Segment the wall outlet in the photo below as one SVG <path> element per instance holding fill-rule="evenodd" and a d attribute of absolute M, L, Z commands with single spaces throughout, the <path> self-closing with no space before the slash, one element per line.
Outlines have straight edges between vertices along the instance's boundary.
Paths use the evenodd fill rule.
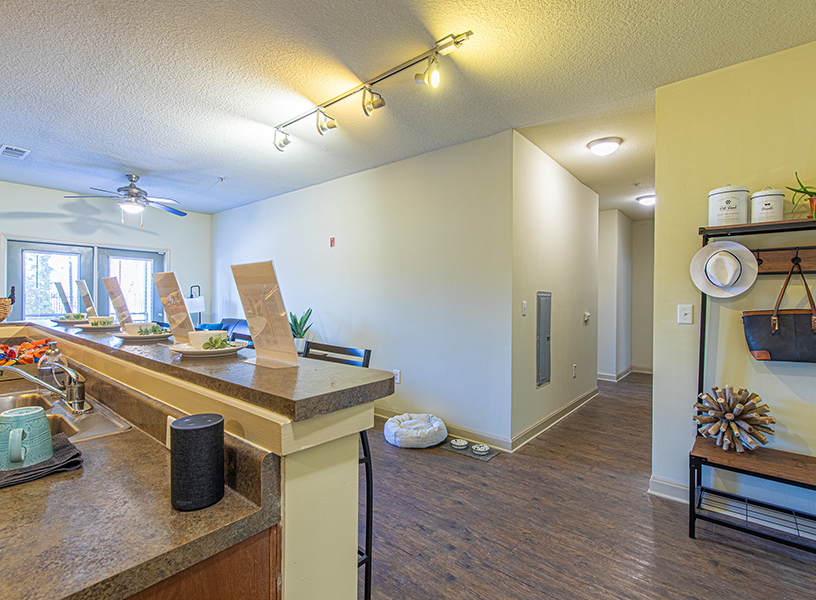
<path fill-rule="evenodd" d="M 577 376 L 577 364 L 574 364 L 573 367 L 573 378 L 576 378 Z"/>
<path fill-rule="evenodd" d="M 392 372 L 394 373 L 395 379 L 395 384 L 400 384 L 401 380 L 401 371 L 399 370 L 393 370 Z"/>
<path fill-rule="evenodd" d="M 693 305 L 678 305 L 677 320 L 678 324 L 693 324 Z"/>

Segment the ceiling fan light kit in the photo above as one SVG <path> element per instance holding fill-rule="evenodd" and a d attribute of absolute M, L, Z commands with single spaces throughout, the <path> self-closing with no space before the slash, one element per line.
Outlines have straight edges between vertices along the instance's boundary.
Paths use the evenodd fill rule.
<path fill-rule="evenodd" d="M 325 115 L 325 109 L 357 93 L 363 92 L 362 107 L 365 115 L 370 116 L 376 110 L 385 106 L 385 101 L 382 95 L 372 91 L 372 86 L 403 71 L 428 60 L 428 66 L 425 72 L 414 76 L 414 81 L 418 83 L 424 83 L 432 88 L 438 87 L 441 78 L 437 56 L 445 56 L 459 48 L 474 33 L 469 30 L 457 35 L 451 34 L 437 41 L 433 48 L 331 99 L 317 105 L 302 114 L 276 125 L 273 142 L 276 148 L 282 152 L 291 140 L 283 130 L 287 127 L 317 113 L 317 131 L 322 135 L 330 129 L 337 127 L 336 121 Z M 321 114 L 325 117 L 322 121 Z M 282 138 L 278 139 L 280 133 Z"/>
<path fill-rule="evenodd" d="M 98 188 L 89 188 L 95 191 L 102 192 L 107 195 L 68 195 L 64 198 L 103 198 L 120 200 L 119 205 L 122 215 L 122 223 L 124 223 L 124 213 L 135 214 L 141 214 L 146 206 L 157 208 L 178 216 L 187 216 L 185 212 L 169 206 L 165 206 L 164 203 L 179 203 L 175 200 L 170 198 L 163 198 L 148 196 L 147 192 L 137 187 L 136 183 L 140 177 L 134 174 L 127 174 L 126 176 L 130 182 L 129 185 L 118 188 L 115 192 Z M 143 225 L 143 214 L 141 216 L 139 225 Z"/>
<path fill-rule="evenodd" d="M 598 156 L 606 156 L 612 154 L 619 148 L 623 141 L 621 137 L 606 137 L 591 141 L 587 144 L 587 148 L 594 154 Z"/>

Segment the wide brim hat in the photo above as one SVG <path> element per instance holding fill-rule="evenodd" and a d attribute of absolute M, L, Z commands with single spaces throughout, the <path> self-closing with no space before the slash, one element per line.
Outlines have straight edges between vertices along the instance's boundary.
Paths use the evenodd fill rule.
<path fill-rule="evenodd" d="M 696 253 L 691 262 L 690 271 L 691 277 L 695 285 L 703 292 L 709 296 L 719 298 L 729 298 L 737 296 L 748 290 L 756 280 L 758 269 L 756 258 L 750 250 L 739 243 L 726 241 L 719 241 L 708 244 Z"/>

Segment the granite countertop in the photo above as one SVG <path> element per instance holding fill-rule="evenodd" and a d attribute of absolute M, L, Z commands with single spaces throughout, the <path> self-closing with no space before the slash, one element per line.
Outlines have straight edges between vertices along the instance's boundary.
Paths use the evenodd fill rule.
<path fill-rule="evenodd" d="M 255 356 L 254 351 L 245 349 L 232 356 L 213 358 L 199 358 L 183 357 L 170 349 L 174 342 L 167 341 L 149 344 L 127 342 L 109 333 L 87 333 L 75 328 L 56 326 L 36 322 L 26 324 L 43 331 L 43 334 L 58 339 L 63 338 L 132 363 L 212 390 L 278 413 L 294 421 L 307 419 L 383 398 L 394 392 L 394 373 L 366 368 L 357 368 L 323 361 L 301 358 L 299 367 L 283 365 L 275 368 L 255 365 L 247 361 Z"/>
<path fill-rule="evenodd" d="M 226 486 L 223 500 L 206 509 L 190 512 L 178 512 L 171 507 L 169 484 L 170 454 L 166 447 L 139 429 L 134 428 L 126 432 L 76 443 L 84 458 L 83 468 L 0 490 L 0 557 L 0 594 L 4 600 L 21 599 L 115 599 L 127 597 L 274 524 L 278 520 L 276 511 L 263 508 Z"/>

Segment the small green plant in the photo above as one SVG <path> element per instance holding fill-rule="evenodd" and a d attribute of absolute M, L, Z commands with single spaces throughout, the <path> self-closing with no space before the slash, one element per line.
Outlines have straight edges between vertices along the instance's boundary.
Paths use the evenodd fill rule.
<path fill-rule="evenodd" d="M 217 349 L 221 349 L 226 348 L 230 346 L 230 342 L 226 338 L 222 337 L 217 337 L 211 336 L 208 341 L 203 344 L 202 347 L 205 350 Z"/>
<path fill-rule="evenodd" d="M 147 327 L 140 327 L 138 331 L 138 335 L 154 335 L 166 333 L 170 333 L 170 330 L 162 327 L 155 323 L 154 323 Z"/>
<path fill-rule="evenodd" d="M 797 208 L 799 203 L 804 200 L 808 200 L 812 197 L 816 197 L 816 187 L 812 186 L 805 186 L 801 181 L 798 175 L 798 171 L 795 174 L 800 187 L 796 188 L 786 186 L 786 188 L 794 193 L 792 199 L 793 207 L 791 213 L 793 214 Z M 813 214 L 810 215 L 816 218 Z"/>
<path fill-rule="evenodd" d="M 290 325 L 293 337 L 297 339 L 304 338 L 307 331 L 310 329 L 311 325 L 306 326 L 310 317 L 312 310 L 310 307 L 302 316 L 299 320 L 294 313 L 290 312 Z"/>

